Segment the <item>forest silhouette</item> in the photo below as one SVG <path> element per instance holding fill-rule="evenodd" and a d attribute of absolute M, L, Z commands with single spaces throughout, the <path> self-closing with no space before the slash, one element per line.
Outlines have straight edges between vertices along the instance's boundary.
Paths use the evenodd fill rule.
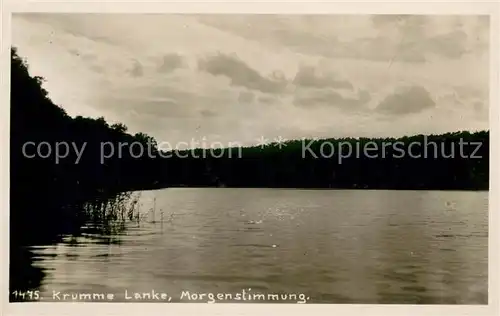
<path fill-rule="evenodd" d="M 481 159 L 473 159 L 457 155 L 452 158 L 438 157 L 416 158 L 407 156 L 395 159 L 389 150 L 385 157 L 371 158 L 365 156 L 343 158 L 340 165 L 337 153 L 331 157 L 302 156 L 303 140 L 288 141 L 282 148 L 271 144 L 265 147 L 225 148 L 220 157 L 204 156 L 201 149 L 174 154 L 167 158 L 157 154 L 155 158 L 145 155 L 137 158 L 125 150 L 121 156 L 113 156 L 100 163 L 101 143 L 108 142 L 114 144 L 139 142 L 147 146 L 156 141 L 145 133 L 130 134 L 124 124 L 108 124 L 104 118 L 71 117 L 59 106 L 52 102 L 43 86 L 43 78 L 30 75 L 27 62 L 12 47 L 11 54 L 10 224 L 11 247 L 33 243 L 49 241 L 66 232 L 76 230 L 87 218 L 81 206 L 91 201 L 112 199 L 122 192 L 160 188 L 184 186 L 189 187 L 233 187 L 366 189 L 415 190 L 489 190 L 489 131 L 471 133 L 466 131 L 427 136 L 427 142 L 436 142 L 446 148 L 461 141 L 482 143 L 480 149 L 474 154 Z M 53 159 L 37 157 L 29 158 L 24 155 L 22 149 L 25 142 L 62 142 L 73 143 L 80 147 L 86 142 L 85 150 L 78 164 L 76 153 L 71 151 L 69 155 L 56 164 Z M 324 142 L 335 144 L 342 142 L 360 143 L 362 147 L 370 141 L 381 145 L 385 142 L 403 142 L 405 149 L 413 142 L 423 142 L 424 134 L 409 137 L 377 139 L 362 138 L 327 139 L 315 141 L 311 146 L 311 150 L 318 152 Z M 470 155 L 476 148 L 466 147 L 465 154 Z M 154 146 L 153 153 L 159 150 Z"/>

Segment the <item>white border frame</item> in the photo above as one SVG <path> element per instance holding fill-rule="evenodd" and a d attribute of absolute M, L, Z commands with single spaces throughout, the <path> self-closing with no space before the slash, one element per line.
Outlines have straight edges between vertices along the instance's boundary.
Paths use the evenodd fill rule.
<path fill-rule="evenodd" d="M 305 313 L 316 315 L 408 315 L 500 315 L 499 305 L 498 270 L 500 263 L 498 259 L 499 247 L 499 218 L 498 213 L 500 209 L 499 190 L 499 168 L 491 163 L 500 161 L 500 143 L 499 70 L 500 44 L 499 29 L 499 3 L 495 1 L 486 2 L 472 1 L 411 2 L 407 1 L 391 2 L 361 1 L 341 2 L 290 2 L 286 1 L 264 2 L 260 1 L 246 2 L 237 1 L 227 2 L 211 2 L 207 1 L 189 2 L 185 1 L 159 2 L 104 1 L 90 0 L 77 2 L 73 1 L 1 0 L 1 46 L 0 99 L 2 103 L 0 117 L 1 121 L 1 142 L 4 146 L 0 156 L 1 170 L 0 179 L 2 208 L 3 212 L 1 233 L 3 245 L 2 268 L 2 312 L 8 315 L 66 315 L 72 313 L 80 315 L 116 315 L 151 314 L 196 315 L 202 313 L 216 315 L 240 315 L 265 314 L 301 315 Z M 322 13 L 345 14 L 478 14 L 490 15 L 490 162 L 489 225 L 489 305 L 379 305 L 345 304 L 217 304 L 183 303 L 174 304 L 152 303 L 8 303 L 9 211 L 9 178 L 10 84 L 10 70 L 11 14 L 17 12 L 130 13 L 249 13 L 312 14 Z"/>

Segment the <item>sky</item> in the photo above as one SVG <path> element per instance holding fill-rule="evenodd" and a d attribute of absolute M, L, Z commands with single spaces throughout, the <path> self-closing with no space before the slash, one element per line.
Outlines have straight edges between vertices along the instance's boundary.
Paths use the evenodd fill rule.
<path fill-rule="evenodd" d="M 489 21 L 487 16 L 392 15 L 233 15 L 111 14 L 23 13 L 12 17 L 12 43 L 29 64 L 31 74 L 45 77 L 44 88 L 49 91 L 49 97 L 73 116 L 104 117 L 110 123 L 123 122 L 132 133 L 143 132 L 155 137 L 159 142 L 189 142 L 193 139 L 208 142 L 255 144 L 265 140 L 336 137 L 394 137 L 417 134 L 433 134 L 466 130 L 488 130 L 489 91 Z"/>

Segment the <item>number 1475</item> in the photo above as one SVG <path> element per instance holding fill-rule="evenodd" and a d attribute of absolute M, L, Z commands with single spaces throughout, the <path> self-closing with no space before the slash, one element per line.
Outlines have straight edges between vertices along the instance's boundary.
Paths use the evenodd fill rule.
<path fill-rule="evenodd" d="M 40 298 L 39 291 L 37 290 L 35 291 L 13 291 L 12 294 L 16 299 L 22 299 L 37 300 Z"/>

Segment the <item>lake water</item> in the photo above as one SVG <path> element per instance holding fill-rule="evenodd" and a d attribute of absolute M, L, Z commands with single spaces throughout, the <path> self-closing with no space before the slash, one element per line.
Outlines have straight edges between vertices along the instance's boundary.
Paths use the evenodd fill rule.
<path fill-rule="evenodd" d="M 185 302 L 235 302 L 264 301 L 293 303 L 306 300 L 311 303 L 487 304 L 488 248 L 488 192 L 291 190 L 269 189 L 198 189 L 178 188 L 143 192 L 140 201 L 149 219 L 139 223 L 130 223 L 122 233 L 106 236 L 85 232 L 79 237 L 67 238 L 60 244 L 32 247 L 34 265 L 46 272 L 40 288 L 44 301 L 63 299 L 63 294 L 88 293 L 114 293 L 114 301 L 125 301 L 135 293 L 152 292 L 167 293 L 158 301 Z M 155 224 L 149 212 L 156 196 Z M 196 293 L 213 293 L 213 296 L 196 296 Z M 160 208 L 164 221 L 160 222 Z M 272 294 L 287 295 L 277 297 Z"/>

